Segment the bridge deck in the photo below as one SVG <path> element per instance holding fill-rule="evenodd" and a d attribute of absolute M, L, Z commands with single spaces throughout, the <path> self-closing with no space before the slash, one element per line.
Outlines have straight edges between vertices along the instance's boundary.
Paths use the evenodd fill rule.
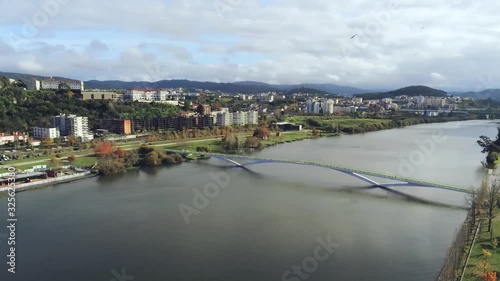
<path fill-rule="evenodd" d="M 350 167 L 346 167 L 334 164 L 326 164 L 312 161 L 280 159 L 276 158 L 269 158 L 253 156 L 216 153 L 188 152 L 190 151 L 174 151 L 180 153 L 193 153 L 216 157 L 219 158 L 225 158 L 226 160 L 235 159 L 233 158 L 240 159 L 257 160 L 258 162 L 251 163 L 249 164 L 266 163 L 284 163 L 322 167 L 331 169 L 346 173 L 355 173 L 387 179 L 405 182 L 411 185 L 433 187 L 467 193 L 473 193 L 474 190 L 470 188 L 438 183 L 405 177 L 390 175 L 378 172 L 369 171 Z M 238 165 L 239 163 L 233 161 L 229 161 Z M 246 164 L 240 164 L 242 167 Z"/>

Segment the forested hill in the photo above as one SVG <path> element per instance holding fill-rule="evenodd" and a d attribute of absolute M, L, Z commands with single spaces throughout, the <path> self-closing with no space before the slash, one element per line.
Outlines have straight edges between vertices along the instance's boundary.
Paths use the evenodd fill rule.
<path fill-rule="evenodd" d="M 291 95 L 299 93 L 308 94 L 318 95 L 320 96 L 324 96 L 328 95 L 331 96 L 333 95 L 328 92 L 316 89 L 301 87 L 303 88 L 298 88 L 290 90 L 285 93 L 287 95 Z"/>
<path fill-rule="evenodd" d="M 371 99 L 392 98 L 403 95 L 410 96 L 424 96 L 445 97 L 448 95 L 447 92 L 425 86 L 411 86 L 392 91 L 379 93 L 372 93 L 357 95 L 358 97 L 362 97 L 365 99 Z"/>
<path fill-rule="evenodd" d="M 19 130 L 28 131 L 37 126 L 46 127 L 51 126 L 51 116 L 57 115 L 61 113 L 74 114 L 81 116 L 87 116 L 89 119 L 89 126 L 92 128 L 98 128 L 100 119 L 125 117 L 132 118 L 148 118 L 166 116 L 175 116 L 179 114 L 180 109 L 175 106 L 169 106 L 151 103 L 110 103 L 106 101 L 95 100 L 85 101 L 74 98 L 71 93 L 57 93 L 50 91 L 23 91 L 17 88 L 12 88 L 4 87 L 0 89 L 0 132 L 21 131 Z"/>

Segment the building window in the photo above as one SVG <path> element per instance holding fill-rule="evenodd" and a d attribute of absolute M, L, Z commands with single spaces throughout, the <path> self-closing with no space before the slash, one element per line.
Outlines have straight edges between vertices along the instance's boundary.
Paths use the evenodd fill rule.
<path fill-rule="evenodd" d="M 94 94 L 91 94 L 91 98 L 93 101 L 94 97 Z"/>
<path fill-rule="evenodd" d="M 101 97 L 104 101 L 105 98 L 105 95 L 103 94 L 102 93 Z"/>

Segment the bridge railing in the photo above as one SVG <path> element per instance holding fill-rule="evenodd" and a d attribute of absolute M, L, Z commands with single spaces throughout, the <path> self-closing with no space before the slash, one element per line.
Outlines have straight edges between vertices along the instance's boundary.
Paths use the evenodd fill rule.
<path fill-rule="evenodd" d="M 396 176 L 378 172 L 368 171 L 361 169 L 356 168 L 344 167 L 339 165 L 319 163 L 311 161 L 297 160 L 292 160 L 273 158 L 268 158 L 244 155 L 233 155 L 218 153 L 213 153 L 195 152 L 191 152 L 192 153 L 197 153 L 211 156 L 215 156 L 229 158 L 236 158 L 245 159 L 260 160 L 281 163 L 289 163 L 305 165 L 311 165 L 315 166 L 328 168 L 348 173 L 356 173 L 399 181 L 403 181 L 408 183 L 422 186 L 435 187 L 450 190 L 467 193 L 472 193 L 473 189 L 450 185 L 437 183 L 416 179 L 405 177 Z M 185 151 L 178 151 L 181 152 L 187 152 Z"/>

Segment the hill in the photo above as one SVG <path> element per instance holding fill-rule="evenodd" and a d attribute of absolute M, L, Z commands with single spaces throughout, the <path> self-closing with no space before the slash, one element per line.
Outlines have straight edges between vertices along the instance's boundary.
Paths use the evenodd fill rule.
<path fill-rule="evenodd" d="M 447 92 L 425 86 L 411 86 L 392 91 L 376 93 L 372 93 L 356 95 L 365 99 L 373 99 L 392 98 L 403 95 L 410 96 L 427 96 L 444 97 L 448 96 Z"/>
<path fill-rule="evenodd" d="M 465 98 L 474 98 L 482 100 L 485 100 L 490 98 L 495 101 L 500 101 L 500 89 L 488 89 L 478 92 L 474 92 L 456 93 L 455 96 L 459 96 Z"/>
<path fill-rule="evenodd" d="M 202 82 L 186 80 L 163 80 L 155 82 L 128 82 L 113 80 L 115 81 L 103 81 L 91 80 L 85 82 L 87 89 L 95 88 L 102 89 L 121 89 L 144 88 L 148 89 L 169 88 L 176 88 L 199 89 L 217 92 L 218 91 L 229 93 L 234 93 L 253 94 L 263 92 L 276 91 L 276 89 L 272 87 L 264 85 L 253 85 L 229 83 Z"/>
<path fill-rule="evenodd" d="M 303 87 L 299 88 L 295 88 L 286 92 L 285 94 L 288 95 L 292 95 L 298 93 L 311 94 L 319 96 L 338 96 L 325 91 L 324 91 L 312 88 L 308 88 Z"/>

